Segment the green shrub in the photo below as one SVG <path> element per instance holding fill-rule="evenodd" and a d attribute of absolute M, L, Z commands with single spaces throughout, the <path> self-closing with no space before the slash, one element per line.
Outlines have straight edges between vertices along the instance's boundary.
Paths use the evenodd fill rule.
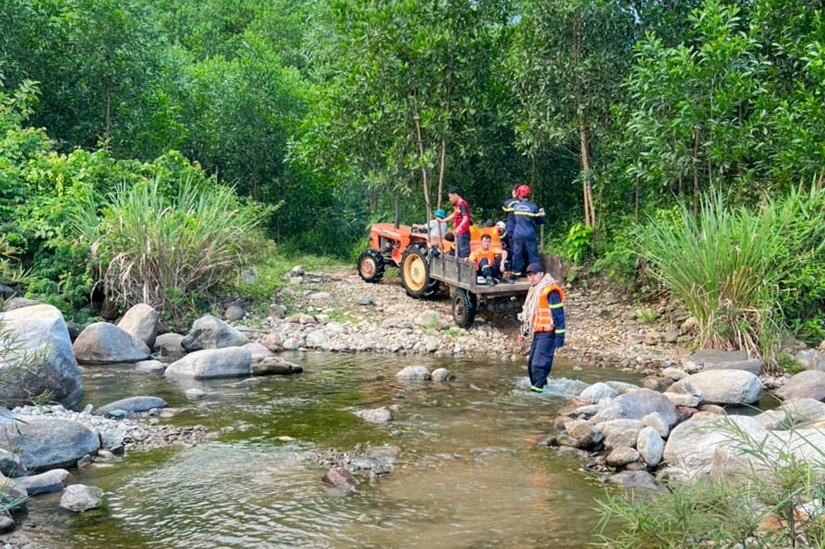
<path fill-rule="evenodd" d="M 563 247 L 565 257 L 576 263 L 580 263 L 587 255 L 591 251 L 593 231 L 592 227 L 579 222 L 572 225 L 564 242 Z"/>
<path fill-rule="evenodd" d="M 131 187 L 121 186 L 111 198 L 111 205 L 104 210 L 102 224 L 90 227 L 93 211 L 78 219 L 78 225 L 91 245 L 94 260 L 100 270 L 107 295 L 126 306 L 144 302 L 154 306 L 171 326 L 181 328 L 200 305 L 198 301 L 209 297 L 234 279 L 239 272 L 256 257 L 261 237 L 256 227 L 267 211 L 242 203 L 231 189 L 209 180 L 186 177 L 180 183 L 173 198 L 165 196 L 156 180 L 139 183 Z"/>

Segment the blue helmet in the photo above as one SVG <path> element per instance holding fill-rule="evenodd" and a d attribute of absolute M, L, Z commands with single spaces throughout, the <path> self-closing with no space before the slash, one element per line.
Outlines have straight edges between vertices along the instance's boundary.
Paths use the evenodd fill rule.
<path fill-rule="evenodd" d="M 442 219 L 446 217 L 446 212 L 442 209 L 437 209 L 434 213 L 435 217 Z"/>

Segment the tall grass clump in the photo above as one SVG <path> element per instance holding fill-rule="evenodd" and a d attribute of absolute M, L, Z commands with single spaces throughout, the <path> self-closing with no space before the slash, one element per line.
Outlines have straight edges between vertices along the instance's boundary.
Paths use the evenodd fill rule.
<path fill-rule="evenodd" d="M 785 253 L 790 243 L 790 235 L 776 228 L 775 205 L 769 203 L 754 211 L 744 208 L 730 209 L 720 193 L 704 196 L 699 217 L 695 218 L 686 203 L 679 206 L 675 220 L 653 219 L 639 230 L 636 240 L 637 252 L 648 261 L 652 275 L 683 301 L 686 308 L 698 321 L 700 332 L 700 345 L 726 349 L 742 349 L 753 355 L 770 354 L 781 333 L 781 315 L 777 314 L 779 283 L 790 261 Z"/>
<path fill-rule="evenodd" d="M 248 264 L 255 259 L 261 238 L 256 228 L 265 212 L 240 202 L 233 189 L 219 185 L 213 181 L 184 178 L 170 197 L 164 194 L 157 181 L 144 181 L 130 187 L 120 186 L 111 198 L 111 204 L 103 211 L 103 221 L 92 228 L 89 220 L 97 217 L 87 212 L 85 219 L 78 219 L 80 229 L 92 243 L 93 258 L 97 261 L 106 295 L 128 307 L 139 302 L 150 304 L 174 327 L 181 327 L 187 316 L 194 312 L 196 303 L 228 284 Z"/>
<path fill-rule="evenodd" d="M 777 230 L 790 234 L 790 246 L 784 251 L 782 263 L 789 265 L 780 281 L 780 306 L 788 327 L 792 333 L 810 345 L 817 346 L 825 337 L 825 194 L 820 176 L 808 189 L 801 187 L 792 190 L 783 201 L 781 208 L 775 208 Z"/>

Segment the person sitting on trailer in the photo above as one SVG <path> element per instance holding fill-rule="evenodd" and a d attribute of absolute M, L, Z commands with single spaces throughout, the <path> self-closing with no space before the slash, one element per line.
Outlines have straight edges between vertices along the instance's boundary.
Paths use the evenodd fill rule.
<path fill-rule="evenodd" d="M 431 254 L 434 258 L 439 254 L 442 246 L 442 240 L 447 233 L 446 212 L 442 209 L 437 209 L 434 213 L 434 218 L 426 224 L 412 224 L 413 229 L 427 230 L 428 234 L 428 244 L 431 250 Z"/>
<path fill-rule="evenodd" d="M 487 285 L 495 285 L 501 277 L 505 269 L 504 267 L 507 257 L 507 252 L 498 247 L 492 247 L 492 238 L 488 233 L 481 236 L 481 245 L 479 249 L 471 253 L 470 258 L 476 265 L 477 275 L 483 277 Z M 507 283 L 513 281 L 506 279 Z"/>

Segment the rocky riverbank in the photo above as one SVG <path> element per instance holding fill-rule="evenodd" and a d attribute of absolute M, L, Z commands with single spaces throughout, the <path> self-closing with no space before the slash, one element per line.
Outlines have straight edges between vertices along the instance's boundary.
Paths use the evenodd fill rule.
<path fill-rule="evenodd" d="M 530 347 L 517 343 L 518 323 L 513 314 L 480 313 L 471 329 L 457 328 L 452 319 L 450 297 L 443 291 L 430 299 L 420 300 L 407 297 L 398 277 L 387 275 L 379 284 L 367 284 L 353 271 L 338 271 L 325 274 L 311 274 L 296 266 L 287 286 L 276 295 L 266 315 L 247 315 L 237 304 L 226 309 L 235 316 L 244 316 L 234 322 L 248 327 L 252 339 L 258 339 L 272 349 L 315 349 L 339 352 L 367 352 L 454 356 L 489 356 L 522 361 Z M 640 371 L 668 366 L 690 352 L 686 349 L 693 343 L 694 325 L 685 314 L 663 302 L 650 305 L 636 305 L 612 288 L 596 285 L 567 288 L 567 345 L 558 351 L 558 357 L 594 366 L 628 368 Z"/>

